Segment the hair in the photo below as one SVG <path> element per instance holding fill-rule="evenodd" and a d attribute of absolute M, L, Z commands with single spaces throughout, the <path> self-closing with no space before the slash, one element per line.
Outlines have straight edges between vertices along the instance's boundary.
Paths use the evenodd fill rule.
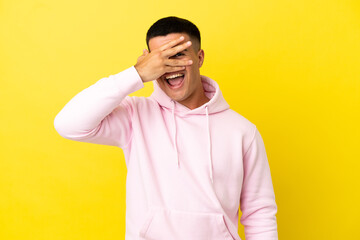
<path fill-rule="evenodd" d="M 170 16 L 158 20 L 151 26 L 147 32 L 146 39 L 146 43 L 148 47 L 149 51 L 150 50 L 149 45 L 149 40 L 152 38 L 159 36 L 165 36 L 171 33 L 184 33 L 188 34 L 190 38 L 195 39 L 198 41 L 200 50 L 201 42 L 200 32 L 196 25 L 189 21 L 185 19 L 179 18 L 174 16 Z"/>

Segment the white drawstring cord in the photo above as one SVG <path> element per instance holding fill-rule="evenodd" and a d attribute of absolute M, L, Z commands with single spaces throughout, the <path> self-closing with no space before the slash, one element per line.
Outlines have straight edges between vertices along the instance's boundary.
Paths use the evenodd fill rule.
<path fill-rule="evenodd" d="M 177 130 L 175 116 L 175 101 L 172 100 L 173 104 L 172 113 L 174 128 L 173 144 L 175 149 L 176 155 L 177 166 L 179 167 L 179 158 L 177 146 L 176 140 L 177 136 Z"/>
<path fill-rule="evenodd" d="M 209 169 L 211 182 L 213 183 L 213 177 L 212 160 L 212 156 L 211 151 L 212 153 L 211 142 L 210 127 L 210 123 L 208 110 L 208 106 L 205 106 L 206 112 L 207 122 L 208 138 L 208 145 L 209 149 L 208 147 L 209 153 Z"/>

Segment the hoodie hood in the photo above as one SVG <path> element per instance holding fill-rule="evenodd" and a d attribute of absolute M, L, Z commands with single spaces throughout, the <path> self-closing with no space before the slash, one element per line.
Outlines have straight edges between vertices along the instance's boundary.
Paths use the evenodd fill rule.
<path fill-rule="evenodd" d="M 204 115 L 207 117 L 203 120 L 206 121 L 207 131 L 207 137 L 206 141 L 208 146 L 209 174 L 211 182 L 213 183 L 213 176 L 212 153 L 210 123 L 210 115 L 218 113 L 230 108 L 228 104 L 223 97 L 218 84 L 213 80 L 208 77 L 201 75 L 201 79 L 203 87 L 205 94 L 210 100 L 206 103 L 199 107 L 194 109 L 190 109 L 187 107 L 171 99 L 160 87 L 157 82 L 158 81 L 153 81 L 154 87 L 154 91 L 150 98 L 152 98 L 162 107 L 171 110 L 172 114 L 173 124 L 173 145 L 175 153 L 175 160 L 179 169 L 179 155 L 177 145 L 177 132 L 176 117 L 187 117 L 191 115 Z"/>

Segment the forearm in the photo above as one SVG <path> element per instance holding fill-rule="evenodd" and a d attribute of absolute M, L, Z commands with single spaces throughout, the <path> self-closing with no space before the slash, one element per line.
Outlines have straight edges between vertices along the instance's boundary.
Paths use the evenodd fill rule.
<path fill-rule="evenodd" d="M 133 66 L 121 72 L 101 79 L 94 84 L 80 92 L 67 103 L 63 109 L 59 112 L 55 118 L 54 123 L 55 128 L 61 136 L 67 138 L 80 139 L 91 133 L 101 122 L 108 115 L 120 104 L 127 95 L 143 87 L 143 82 Z"/>

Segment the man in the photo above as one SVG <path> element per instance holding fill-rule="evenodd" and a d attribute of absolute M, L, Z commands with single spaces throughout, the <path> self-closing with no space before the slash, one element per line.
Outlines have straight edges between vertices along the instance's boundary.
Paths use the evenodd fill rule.
<path fill-rule="evenodd" d="M 64 137 L 72 140 L 117 146 L 123 149 L 128 170 L 126 188 L 126 240 L 142 239 L 169 240 L 220 240 L 241 239 L 237 233 L 239 206 L 242 212 L 241 222 L 244 226 L 246 239 L 277 240 L 276 206 L 269 166 L 262 137 L 254 124 L 229 108 L 216 82 L 208 77 L 200 75 L 199 69 L 203 63 L 204 59 L 199 30 L 192 22 L 176 17 L 168 17 L 159 20 L 151 26 L 147 33 L 147 43 L 149 51 L 145 49 L 135 65 L 119 73 L 100 80 L 75 96 L 57 115 L 54 122 L 56 130 Z M 143 87 L 145 82 L 154 82 L 154 92 L 149 98 L 126 96 Z"/>

